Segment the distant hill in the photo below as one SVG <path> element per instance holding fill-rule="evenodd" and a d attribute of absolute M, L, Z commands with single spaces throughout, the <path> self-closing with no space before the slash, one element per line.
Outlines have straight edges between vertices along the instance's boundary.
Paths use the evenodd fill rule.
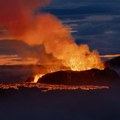
<path fill-rule="evenodd" d="M 103 70 L 91 69 L 93 70 L 81 71 L 60 71 L 52 73 L 47 74 L 41 78 L 39 80 L 40 83 L 53 84 L 71 85 L 103 85 L 101 86 L 107 85 L 111 86 L 113 84 L 111 83 L 119 84 L 120 86 L 120 78 L 118 74 L 113 70 L 107 69 Z"/>
<path fill-rule="evenodd" d="M 106 62 L 106 64 L 107 66 L 120 67 L 120 56 L 118 57 L 117 57 Z"/>

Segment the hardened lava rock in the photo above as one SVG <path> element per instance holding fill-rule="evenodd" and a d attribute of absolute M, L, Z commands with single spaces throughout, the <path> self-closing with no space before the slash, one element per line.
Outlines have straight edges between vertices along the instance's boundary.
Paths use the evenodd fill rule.
<path fill-rule="evenodd" d="M 52 84 L 65 85 L 112 85 L 110 84 L 115 83 L 120 84 L 120 78 L 118 74 L 113 70 L 111 70 L 107 68 L 108 69 L 102 70 L 95 69 L 84 71 L 79 71 L 81 72 L 75 71 L 60 71 L 52 73 L 49 73 L 45 75 L 41 78 L 38 81 L 38 83 Z"/>

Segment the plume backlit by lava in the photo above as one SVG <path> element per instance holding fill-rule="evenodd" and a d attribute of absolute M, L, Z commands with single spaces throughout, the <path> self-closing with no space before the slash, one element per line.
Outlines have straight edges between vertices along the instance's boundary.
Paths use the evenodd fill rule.
<path fill-rule="evenodd" d="M 90 51 L 88 45 L 77 45 L 72 35 L 68 26 L 63 25 L 61 21 L 55 16 L 49 13 L 42 12 L 36 13 L 35 12 L 38 8 L 39 7 L 41 8 L 48 4 L 51 0 L 11 0 L 0 0 L 0 26 L 1 24 L 5 28 L 8 33 L 7 34 L 8 39 L 12 37 L 18 40 L 24 41 L 26 43 L 30 46 L 42 45 L 45 49 L 45 53 L 49 56 L 49 55 L 53 56 L 56 60 L 56 61 L 60 61 L 61 66 L 66 66 L 67 70 L 76 71 L 85 71 L 93 69 L 104 70 L 105 68 L 104 64 L 101 59 L 98 52 L 96 51 Z M 27 87 L 34 87 L 52 89 L 86 89 L 84 90 L 94 89 L 109 88 L 106 86 L 82 86 L 54 85 L 50 85 L 39 83 L 38 84 L 38 80 L 44 76 L 46 74 L 51 73 L 51 71 L 46 72 L 48 73 L 43 73 L 35 74 L 32 81 L 33 82 L 20 84 L 10 85 L 0 85 L 4 88 L 16 88 L 24 86 Z M 61 69 L 55 70 L 53 68 L 52 72 L 61 71 Z"/>

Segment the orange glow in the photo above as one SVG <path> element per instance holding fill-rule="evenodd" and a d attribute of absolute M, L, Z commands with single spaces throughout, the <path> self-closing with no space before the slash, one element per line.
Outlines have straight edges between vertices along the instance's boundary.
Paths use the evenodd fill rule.
<path fill-rule="evenodd" d="M 36 88 L 35 87 L 43 90 L 40 91 L 45 92 L 53 90 L 87 90 L 85 91 L 92 90 L 107 89 L 111 88 L 108 86 L 102 86 L 88 85 L 84 86 L 83 85 L 81 86 L 64 85 L 54 85 L 50 84 L 52 85 L 37 83 L 38 84 L 33 83 L 35 84 L 31 83 L 25 83 L 21 84 L 0 84 L 0 88 L 3 89 L 12 89 L 10 88 L 18 90 L 20 87 L 32 88 Z"/>
<path fill-rule="evenodd" d="M 35 65 L 39 60 L 36 58 L 21 58 L 17 55 L 0 55 L 0 65 Z"/>
<path fill-rule="evenodd" d="M 120 55 L 120 54 L 110 54 L 106 55 L 102 55 L 99 57 L 104 58 L 110 58 L 119 57 Z"/>
<path fill-rule="evenodd" d="M 52 54 L 56 59 L 60 60 L 63 65 L 70 68 L 70 70 L 79 71 L 88 70 L 94 68 L 100 69 L 100 70 L 104 69 L 104 65 L 100 58 L 100 57 L 97 51 L 90 51 L 88 46 L 86 45 L 78 45 L 73 41 L 75 41 L 71 35 L 70 31 L 69 30 L 67 26 L 67 28 L 54 16 L 50 14 L 43 14 L 41 15 L 36 17 L 35 26 L 31 29 L 30 29 L 23 35 L 21 39 L 26 40 L 24 41 L 30 45 L 33 45 L 42 44 L 45 48 L 46 53 L 48 54 Z"/>
<path fill-rule="evenodd" d="M 77 46 L 74 48 L 70 48 L 66 51 L 69 51 L 69 49 L 73 49 L 73 52 L 71 51 L 72 54 L 66 54 L 66 56 L 64 56 L 65 60 L 64 61 L 64 65 L 69 67 L 72 69 L 70 70 L 76 71 L 80 71 L 89 70 L 95 68 L 102 70 L 104 69 L 104 65 L 100 58 L 99 59 L 99 55 L 96 51 L 90 52 L 88 46 L 86 45 L 80 45 L 82 46 Z"/>
<path fill-rule="evenodd" d="M 46 74 L 38 74 L 34 76 L 34 81 L 33 79 L 34 82 L 32 83 L 37 83 L 40 78 Z"/>
<path fill-rule="evenodd" d="M 45 52 L 48 56 L 50 55 L 54 57 L 57 62 L 58 60 L 60 64 L 70 70 L 77 71 L 82 71 L 89 70 L 95 68 L 101 70 L 105 68 L 103 63 L 97 51 L 90 51 L 88 45 L 77 45 L 74 38 L 72 36 L 70 30 L 71 30 L 68 26 L 64 26 L 60 20 L 56 17 L 55 16 L 48 13 L 39 12 L 39 14 L 34 14 L 34 10 L 35 12 L 37 8 L 38 10 L 38 6 L 42 7 L 49 3 L 52 0 L 11 0 L 1 0 L 0 3 L 0 25 L 1 25 L 6 28 L 9 36 L 10 34 L 11 38 L 15 38 L 18 40 L 24 41 L 26 43 L 31 46 L 41 45 L 45 48 Z M 34 80 L 33 83 L 37 83 L 39 78 L 40 78 L 45 74 L 38 74 L 34 76 Z M 51 71 L 48 71 L 48 73 L 55 71 L 54 66 L 53 67 L 51 63 Z M 33 59 L 28 59 L 28 60 L 31 64 L 31 60 L 33 63 Z M 38 63 L 38 59 L 37 58 L 34 62 Z M 54 87 L 50 87 L 50 88 L 55 89 L 55 85 Z M 63 86 L 59 88 L 59 85 L 58 87 L 60 90 Z M 58 70 L 62 70 L 60 67 Z M 80 86 L 77 88 L 81 88 Z M 43 86 L 46 87 L 47 85 Z M 81 87 L 84 88 L 86 87 Z"/>
<path fill-rule="evenodd" d="M 38 45 L 43 45 L 45 49 L 46 54 L 51 54 L 57 60 L 59 60 L 62 65 L 66 67 L 69 67 L 70 70 L 79 71 L 88 70 L 94 68 L 100 69 L 100 70 L 104 69 L 104 65 L 99 56 L 98 52 L 94 51 L 90 51 L 88 46 L 86 45 L 78 45 L 76 44 L 74 39 L 71 34 L 70 30 L 71 30 L 68 26 L 64 26 L 60 20 L 56 17 L 55 16 L 50 14 L 51 13 L 42 13 L 42 12 L 39 14 L 33 15 L 33 11 L 39 8 L 38 7 L 38 6 L 42 7 L 48 4 L 51 0 L 13 0 L 11 4 L 11 0 L 1 0 L 0 3 L 0 8 L 1 12 L 0 17 L 0 25 L 5 26 L 5 29 L 7 29 L 9 35 L 12 37 L 25 42 L 29 45 L 33 46 Z M 7 11 L 7 12 L 4 11 L 8 10 Z"/>

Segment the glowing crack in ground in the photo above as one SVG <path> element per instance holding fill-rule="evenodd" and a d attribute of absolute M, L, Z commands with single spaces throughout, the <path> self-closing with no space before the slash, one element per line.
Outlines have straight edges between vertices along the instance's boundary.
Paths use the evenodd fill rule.
<path fill-rule="evenodd" d="M 54 91 L 52 90 L 87 90 L 85 91 L 92 90 L 107 89 L 109 89 L 109 86 L 104 86 L 90 85 L 80 85 L 82 86 L 78 85 L 57 85 L 49 84 L 45 84 L 41 83 L 43 84 L 39 83 L 23 83 L 19 84 L 0 84 L 0 89 L 14 89 L 18 90 L 22 87 L 29 88 L 37 88 L 41 89 L 42 92 L 52 91 L 50 90 Z"/>

